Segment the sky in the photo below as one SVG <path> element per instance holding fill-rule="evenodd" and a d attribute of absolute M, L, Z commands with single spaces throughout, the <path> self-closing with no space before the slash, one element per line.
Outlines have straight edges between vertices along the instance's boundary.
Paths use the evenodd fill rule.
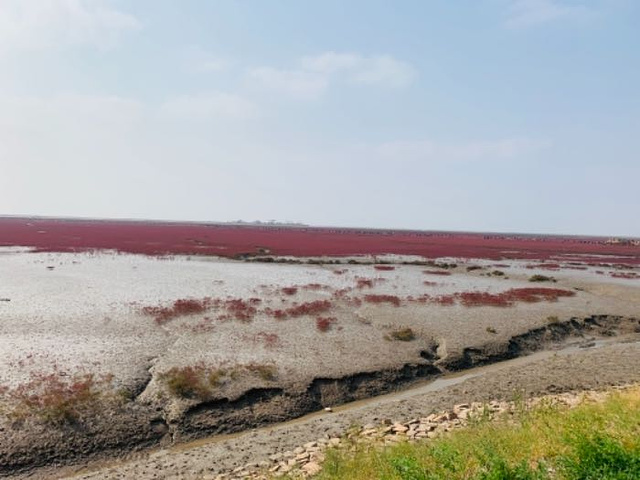
<path fill-rule="evenodd" d="M 0 0 L 0 214 L 205 221 L 290 221 L 318 225 L 449 230 L 640 236 L 640 1 L 634 0 L 231 0 Z"/>

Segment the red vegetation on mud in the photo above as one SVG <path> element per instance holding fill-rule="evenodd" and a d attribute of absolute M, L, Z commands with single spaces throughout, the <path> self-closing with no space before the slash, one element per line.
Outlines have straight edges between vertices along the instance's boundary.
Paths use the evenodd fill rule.
<path fill-rule="evenodd" d="M 19 420 L 34 416 L 47 423 L 58 424 L 76 422 L 89 415 L 98 413 L 101 408 L 99 398 L 104 390 L 110 388 L 112 376 L 108 375 L 97 377 L 92 374 L 78 374 L 71 376 L 66 376 L 57 371 L 50 374 L 33 373 L 29 381 L 13 389 L 5 388 L 3 394 L 14 403 L 14 409 L 9 413 L 9 417 Z"/>
<path fill-rule="evenodd" d="M 263 311 L 268 315 L 269 315 L 277 319 L 285 319 L 291 317 L 298 317 L 306 315 L 318 315 L 326 312 L 332 308 L 332 303 L 327 300 L 316 300 L 314 301 L 298 304 L 286 309 L 275 309 L 267 308 Z"/>
<path fill-rule="evenodd" d="M 184 316 L 202 313 L 206 311 L 213 306 L 212 298 L 206 297 L 202 299 L 177 299 L 170 307 L 148 306 L 142 308 L 142 312 L 146 315 L 153 316 L 156 322 L 160 325 L 164 324 L 173 319 Z"/>
<path fill-rule="evenodd" d="M 381 294 L 369 294 L 364 296 L 364 300 L 368 303 L 378 304 L 385 303 L 389 303 L 395 306 L 395 307 L 399 307 L 401 302 L 400 298 L 398 296 Z"/>
<path fill-rule="evenodd" d="M 470 307 L 471 306 L 486 306 L 507 307 L 513 305 L 513 303 L 506 295 L 500 294 L 493 294 L 485 292 L 463 292 L 456 295 L 456 296 L 464 306 Z"/>
<path fill-rule="evenodd" d="M 238 299 L 230 299 L 223 301 L 222 306 L 226 309 L 227 313 L 217 317 L 221 320 L 235 319 L 240 321 L 247 322 L 252 321 L 257 312 L 257 308 L 254 306 L 261 303 L 261 299 L 253 298 L 248 300 Z"/>
<path fill-rule="evenodd" d="M 258 311 L 256 307 L 261 303 L 261 299 L 257 298 L 251 298 L 247 300 L 231 298 L 227 299 L 213 299 L 209 297 L 199 299 L 177 299 L 172 305 L 167 307 L 157 306 L 146 306 L 141 309 L 142 313 L 146 315 L 153 316 L 157 324 L 162 325 L 176 318 L 203 313 L 211 309 L 216 308 L 225 310 L 225 313 L 220 314 L 217 319 L 223 321 L 234 319 L 246 322 L 250 321 L 254 318 Z M 211 320 L 202 323 L 205 330 L 211 328 Z"/>
<path fill-rule="evenodd" d="M 395 267 L 390 265 L 374 265 L 374 269 L 380 271 L 391 271 L 395 270 Z"/>
<path fill-rule="evenodd" d="M 326 332 L 330 330 L 333 325 L 333 324 L 337 322 L 337 318 L 333 317 L 317 317 L 316 320 L 316 326 L 318 330 L 322 332 Z"/>
<path fill-rule="evenodd" d="M 602 261 L 601 255 L 610 255 L 609 262 L 616 263 L 640 264 L 640 248 L 627 244 L 609 244 L 605 238 L 466 233 L 301 227 L 128 221 L 74 220 L 72 219 L 13 218 L 0 218 L 0 246 L 17 246 L 32 247 L 39 251 L 66 252 L 88 251 L 104 249 L 130 253 L 153 255 L 212 255 L 229 257 L 263 255 L 266 250 L 272 255 L 309 256 L 335 256 L 396 254 L 421 256 L 425 258 L 455 257 L 459 258 L 514 259 L 544 260 L 561 255 L 569 261 L 574 254 L 582 261 Z"/>
<path fill-rule="evenodd" d="M 357 278 L 356 281 L 356 288 L 360 289 L 367 288 L 372 288 L 374 284 L 374 280 L 373 279 L 361 278 Z"/>
<path fill-rule="evenodd" d="M 614 278 L 629 279 L 638 279 L 640 278 L 640 274 L 633 272 L 613 272 L 609 275 Z"/>
<path fill-rule="evenodd" d="M 323 313 L 331 309 L 333 304 L 327 300 L 317 300 L 315 301 L 307 302 L 291 307 L 286 310 L 286 315 L 293 317 L 297 317 L 305 315 L 315 315 Z"/>
<path fill-rule="evenodd" d="M 435 303 L 439 305 L 446 306 L 450 306 L 455 305 L 456 297 L 455 295 L 442 295 L 435 297 L 431 300 Z"/>
<path fill-rule="evenodd" d="M 460 300 L 461 304 L 468 307 L 483 306 L 508 307 L 517 302 L 534 303 L 545 301 L 551 302 L 556 301 L 561 297 L 571 297 L 575 295 L 575 292 L 569 290 L 546 288 L 515 288 L 497 294 L 493 294 L 485 292 L 462 292 L 454 295 Z"/>
<path fill-rule="evenodd" d="M 478 307 L 482 306 L 505 307 L 513 306 L 516 302 L 535 303 L 544 301 L 551 302 L 556 301 L 562 297 L 571 297 L 575 295 L 575 292 L 568 290 L 548 288 L 515 288 L 500 293 L 478 292 L 461 292 L 430 297 L 427 293 L 417 297 L 408 297 L 407 301 L 424 304 L 429 303 L 444 306 L 454 306 L 457 302 L 466 307 Z"/>
<path fill-rule="evenodd" d="M 298 289 L 297 287 L 283 287 L 281 290 L 283 294 L 290 296 L 294 295 L 297 293 Z"/>
<path fill-rule="evenodd" d="M 280 341 L 278 334 L 272 333 L 260 332 L 254 337 L 259 341 L 267 348 L 274 348 L 279 345 Z"/>

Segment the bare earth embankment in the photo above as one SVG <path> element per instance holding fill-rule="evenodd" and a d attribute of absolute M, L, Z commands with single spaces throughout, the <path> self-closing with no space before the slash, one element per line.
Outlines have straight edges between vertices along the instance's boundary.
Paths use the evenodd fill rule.
<path fill-rule="evenodd" d="M 549 256 L 509 258 L 509 251 L 495 250 L 486 258 L 431 258 L 413 255 L 344 255 L 337 257 L 274 257 L 254 245 L 251 255 L 230 259 L 202 256 L 147 256 L 108 252 L 45 252 L 5 247 L 0 254 L 0 430 L 0 475 L 50 478 L 67 474 L 91 461 L 134 456 L 137 460 L 88 475 L 94 478 L 197 478 L 258 461 L 327 435 L 337 435 L 350 424 L 420 416 L 458 403 L 511 397 L 521 389 L 530 394 L 594 387 L 638 381 L 640 296 L 636 246 L 600 259 L 596 253 L 566 252 L 552 261 Z M 469 371 L 475 375 L 422 387 L 421 383 Z M 330 406 L 334 412 L 274 426 Z M 400 390 L 406 391 L 345 407 L 339 405 Z M 248 430 L 233 438 L 200 439 Z"/>

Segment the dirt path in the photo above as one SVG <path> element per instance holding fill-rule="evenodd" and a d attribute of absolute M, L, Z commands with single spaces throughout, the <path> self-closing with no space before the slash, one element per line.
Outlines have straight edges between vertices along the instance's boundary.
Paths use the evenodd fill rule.
<path fill-rule="evenodd" d="M 640 381 L 640 342 L 630 343 L 604 343 L 594 348 L 583 349 L 574 347 L 555 352 L 540 352 L 529 356 L 475 369 L 401 392 L 340 406 L 331 413 L 317 413 L 287 423 L 234 435 L 214 437 L 151 452 L 132 454 L 130 458 L 109 464 L 95 464 L 85 468 L 42 471 L 22 478 L 56 478 L 99 479 L 134 478 L 143 480 L 164 478 L 189 479 L 214 478 L 217 472 L 265 460 L 272 454 L 285 451 L 327 435 L 338 435 L 351 425 L 379 422 L 383 419 L 400 420 L 423 416 L 462 402 L 514 399 L 516 395 L 532 396 L 565 391 L 598 388 Z"/>

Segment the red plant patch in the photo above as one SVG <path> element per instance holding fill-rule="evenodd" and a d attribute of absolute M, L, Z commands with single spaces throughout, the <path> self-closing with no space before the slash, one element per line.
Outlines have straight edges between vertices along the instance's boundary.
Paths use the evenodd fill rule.
<path fill-rule="evenodd" d="M 431 301 L 436 304 L 444 306 L 451 306 L 455 304 L 455 299 L 456 299 L 455 295 L 440 295 L 432 298 Z"/>
<path fill-rule="evenodd" d="M 447 276 L 451 275 L 451 272 L 447 271 L 439 270 L 424 270 L 423 273 L 433 275 Z"/>
<path fill-rule="evenodd" d="M 291 307 L 286 310 L 287 315 L 293 317 L 297 317 L 305 315 L 317 315 L 326 312 L 332 308 L 332 303 L 327 300 L 317 300 L 315 301 L 307 302 Z"/>
<path fill-rule="evenodd" d="M 332 295 L 333 297 L 337 299 L 346 297 L 348 293 L 352 291 L 352 288 L 347 287 L 345 288 L 339 289 L 334 291 Z"/>
<path fill-rule="evenodd" d="M 267 315 L 271 316 L 276 319 L 281 320 L 287 318 L 287 314 L 285 310 L 281 309 L 272 309 L 268 306 L 264 311 Z"/>
<path fill-rule="evenodd" d="M 380 271 L 391 271 L 395 270 L 395 266 L 387 265 L 374 265 L 374 269 Z"/>
<path fill-rule="evenodd" d="M 296 294 L 298 290 L 298 288 L 294 286 L 290 286 L 292 287 L 283 287 L 281 290 L 282 293 L 286 295 L 291 296 Z"/>
<path fill-rule="evenodd" d="M 247 301 L 242 299 L 232 299 L 226 300 L 223 304 L 229 315 L 237 320 L 247 322 L 253 319 L 257 312 L 257 309 L 254 305 L 261 303 L 260 299 L 252 298 Z"/>
<path fill-rule="evenodd" d="M 33 416 L 47 423 L 60 424 L 78 421 L 87 416 L 96 414 L 104 408 L 100 401 L 103 400 L 104 390 L 109 388 L 113 377 L 109 374 L 98 378 L 91 374 L 78 374 L 71 376 L 63 376 L 58 372 L 50 374 L 33 374 L 29 382 L 21 385 L 12 390 L 6 389 L 5 393 L 15 404 L 14 410 L 10 414 L 11 418 L 22 419 Z"/>
<path fill-rule="evenodd" d="M 414 303 L 426 304 L 427 303 L 431 300 L 431 296 L 427 294 L 423 294 L 421 295 L 416 297 L 410 296 L 407 297 L 407 301 Z"/>
<path fill-rule="evenodd" d="M 254 337 L 259 341 L 267 348 L 274 348 L 279 345 L 280 340 L 278 335 L 274 333 L 260 332 Z"/>
<path fill-rule="evenodd" d="M 318 330 L 322 332 L 326 332 L 330 330 L 332 328 L 333 324 L 337 322 L 337 318 L 333 317 L 317 317 L 316 320 L 316 326 Z"/>
<path fill-rule="evenodd" d="M 633 272 L 624 272 L 626 273 L 620 272 L 614 272 L 609 275 L 613 278 L 630 279 L 636 279 L 640 278 L 640 274 Z"/>
<path fill-rule="evenodd" d="M 204 317 L 201 321 L 194 325 L 190 327 L 186 326 L 190 331 L 197 334 L 204 333 L 208 333 L 216 329 L 213 323 L 213 319 L 209 317 Z"/>
<path fill-rule="evenodd" d="M 501 295 L 506 295 L 511 301 L 519 301 L 529 303 L 535 303 L 543 301 L 547 301 L 552 302 L 557 300 L 562 297 L 570 297 L 575 296 L 575 292 L 569 290 L 546 288 L 514 288 L 502 293 Z"/>
<path fill-rule="evenodd" d="M 372 288 L 374 284 L 374 280 L 373 279 L 363 278 L 357 278 L 356 281 L 356 288 L 360 289 L 367 288 Z"/>
<path fill-rule="evenodd" d="M 267 308 L 263 311 L 268 315 L 280 320 L 292 317 L 298 317 L 306 315 L 317 315 L 324 313 L 332 308 L 332 303 L 327 300 L 315 300 L 317 301 L 306 302 L 301 304 L 297 304 L 287 309 L 275 309 Z"/>
<path fill-rule="evenodd" d="M 456 295 L 459 298 L 462 305 L 469 307 L 474 306 L 484 306 L 507 307 L 513 305 L 513 302 L 506 296 L 502 294 L 493 294 L 486 292 L 463 292 Z"/>
<path fill-rule="evenodd" d="M 577 255 L 585 262 L 596 262 L 606 254 L 610 262 L 640 265 L 640 253 L 635 242 L 624 242 L 613 244 L 605 238 L 599 238 L 415 231 L 302 227 L 291 227 L 256 225 L 202 224 L 100 220 L 80 220 L 17 218 L 0 218 L 0 245 L 5 246 L 25 246 L 48 252 L 82 252 L 108 250 L 149 255 L 212 255 L 247 259 L 269 251 L 272 255 L 302 257 L 396 254 L 421 256 L 426 259 L 453 257 L 468 259 L 484 258 L 497 261 L 516 259 L 543 261 L 558 255 L 568 258 Z"/>
<path fill-rule="evenodd" d="M 394 295 L 374 294 L 369 294 L 364 296 L 364 300 L 369 303 L 378 304 L 385 303 L 389 303 L 395 306 L 395 307 L 399 307 L 401 302 L 399 297 Z"/>
<path fill-rule="evenodd" d="M 164 324 L 173 319 L 184 316 L 202 313 L 211 308 L 213 304 L 211 298 L 206 297 L 202 299 L 177 299 L 170 307 L 148 306 L 142 308 L 142 312 L 146 315 L 153 316 L 156 322 L 161 325 Z"/>
<path fill-rule="evenodd" d="M 561 297 L 570 297 L 575 295 L 575 292 L 567 290 L 546 288 L 515 288 L 496 294 L 485 292 L 461 292 L 453 295 L 454 299 L 459 300 L 462 305 L 468 307 L 488 306 L 499 307 L 508 307 L 513 306 L 516 302 L 535 303 L 546 301 L 551 302 L 556 301 Z"/>

